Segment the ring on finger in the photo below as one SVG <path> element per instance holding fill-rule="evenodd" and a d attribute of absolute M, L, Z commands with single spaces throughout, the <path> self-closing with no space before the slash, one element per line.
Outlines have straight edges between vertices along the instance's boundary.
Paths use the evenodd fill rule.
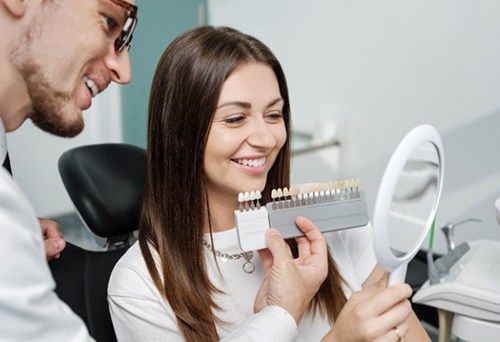
<path fill-rule="evenodd" d="M 392 331 L 396 334 L 397 337 L 397 341 L 399 342 L 403 340 L 403 337 L 401 333 L 398 328 L 399 327 L 394 327 Z"/>

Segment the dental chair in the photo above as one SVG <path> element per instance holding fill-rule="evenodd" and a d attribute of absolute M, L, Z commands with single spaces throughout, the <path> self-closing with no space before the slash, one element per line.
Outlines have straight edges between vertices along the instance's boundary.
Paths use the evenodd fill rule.
<path fill-rule="evenodd" d="M 421 288 L 412 296 L 413 303 L 418 303 L 437 308 L 439 313 L 439 342 L 447 342 L 455 338 L 461 341 L 473 342 L 478 341 L 499 341 L 500 334 L 500 240 L 484 239 L 475 240 L 455 246 L 452 240 L 452 235 L 448 235 L 447 231 L 452 224 L 441 227 L 446 236 L 448 244 L 448 253 L 436 261 L 434 267 L 435 276 L 425 282 Z M 500 197 L 496 202 L 497 220 L 500 225 Z M 466 222 L 472 219 L 461 221 Z"/>
<path fill-rule="evenodd" d="M 108 310 L 107 297 L 107 289 L 109 277 L 115 264 L 137 237 L 133 234 L 138 228 L 145 176 L 146 157 L 144 149 L 135 146 L 123 144 L 98 144 L 78 147 L 67 151 L 60 157 L 58 167 L 64 185 L 78 213 L 85 224 L 96 235 L 96 240 L 102 247 L 104 251 L 89 251 L 68 242 L 60 258 L 51 260 L 49 265 L 56 283 L 56 293 L 85 322 L 92 337 L 98 342 L 117 341 Z"/>

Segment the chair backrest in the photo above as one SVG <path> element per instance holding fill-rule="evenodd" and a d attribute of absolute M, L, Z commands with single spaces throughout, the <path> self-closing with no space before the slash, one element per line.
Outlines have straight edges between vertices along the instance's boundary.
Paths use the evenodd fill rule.
<path fill-rule="evenodd" d="M 133 232 L 137 230 L 142 201 L 145 176 L 146 154 L 144 149 L 126 144 L 98 144 L 78 147 L 64 153 L 59 160 L 59 171 L 66 189 L 80 216 L 88 228 L 95 234 L 108 241 L 106 251 L 88 251 L 69 242 L 61 254 L 61 258 L 51 260 L 49 264 L 56 283 L 56 293 L 68 306 L 85 321 L 91 335 L 98 341 L 116 341 L 107 303 L 107 286 L 111 272 L 115 264 L 128 248 Z"/>
<path fill-rule="evenodd" d="M 65 152 L 60 158 L 58 164 L 61 177 L 68 193 L 83 221 L 92 232 L 98 236 L 112 240 L 118 237 L 128 235 L 137 228 L 141 207 L 145 176 L 146 153 L 144 149 L 132 145 L 113 143 L 105 143 L 78 147 Z"/>

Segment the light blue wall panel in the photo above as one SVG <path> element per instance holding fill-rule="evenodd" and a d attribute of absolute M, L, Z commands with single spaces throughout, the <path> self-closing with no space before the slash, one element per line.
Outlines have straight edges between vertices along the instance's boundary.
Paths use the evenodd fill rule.
<path fill-rule="evenodd" d="M 138 0 L 139 12 L 139 23 L 134 35 L 132 46 L 130 51 L 132 67 L 132 82 L 122 87 L 122 101 L 124 142 L 144 147 L 146 146 L 147 112 L 148 100 L 152 78 L 157 62 L 168 44 L 178 35 L 182 32 L 198 25 L 201 11 L 202 21 L 205 14 L 206 0 Z"/>

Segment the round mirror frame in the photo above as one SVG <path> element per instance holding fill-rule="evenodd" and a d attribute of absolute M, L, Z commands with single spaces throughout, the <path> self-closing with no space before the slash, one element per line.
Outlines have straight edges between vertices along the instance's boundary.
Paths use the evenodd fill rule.
<path fill-rule="evenodd" d="M 382 267 L 388 271 L 394 271 L 401 265 L 407 263 L 415 256 L 427 234 L 430 229 L 436 214 L 438 204 L 441 196 L 444 171 L 444 150 L 440 135 L 434 127 L 429 125 L 420 125 L 411 130 L 401 141 L 392 155 L 383 175 L 378 191 L 375 203 L 373 219 L 373 236 L 375 253 L 379 263 Z M 425 227 L 420 237 L 413 246 L 411 251 L 400 257 L 395 256 L 389 245 L 388 226 L 388 222 L 389 212 L 393 197 L 393 195 L 401 173 L 412 154 L 417 148 L 428 141 L 435 146 L 438 155 L 439 177 L 438 175 L 437 191 L 431 211 Z"/>

